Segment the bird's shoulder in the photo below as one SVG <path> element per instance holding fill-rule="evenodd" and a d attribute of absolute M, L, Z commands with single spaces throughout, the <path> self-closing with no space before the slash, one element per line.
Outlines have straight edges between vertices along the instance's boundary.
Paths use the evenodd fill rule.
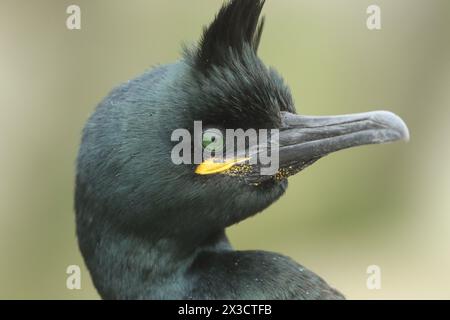
<path fill-rule="evenodd" d="M 208 289 L 202 288 L 197 292 L 205 298 L 246 299 L 303 299 L 307 300 L 314 299 L 344 299 L 343 295 L 329 285 L 320 277 L 313 272 L 286 256 L 275 253 L 263 251 L 231 251 L 205 252 L 199 255 L 194 263 L 193 268 L 201 280 L 197 283 L 210 283 Z"/>

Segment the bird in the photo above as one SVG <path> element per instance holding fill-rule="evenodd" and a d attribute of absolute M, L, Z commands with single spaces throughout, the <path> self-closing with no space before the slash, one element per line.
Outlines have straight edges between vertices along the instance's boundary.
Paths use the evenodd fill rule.
<path fill-rule="evenodd" d="M 265 0 L 229 0 L 223 4 L 196 44 L 184 47 L 180 59 L 169 64 L 155 66 L 137 77 L 117 86 L 99 103 L 88 119 L 83 130 L 76 163 L 74 204 L 78 244 L 94 285 L 102 299 L 174 299 L 178 300 L 219 299 L 340 300 L 346 297 L 312 271 L 283 254 L 256 250 L 240 250 L 233 248 L 226 234 L 227 228 L 259 213 L 276 201 L 286 192 L 289 178 L 332 152 L 362 145 L 377 144 L 409 139 L 408 127 L 400 117 L 388 111 L 377 111 L 335 116 L 311 116 L 298 114 L 289 87 L 275 69 L 267 67 L 257 54 L 265 19 L 261 14 Z M 278 139 L 273 148 L 278 151 L 278 169 L 270 174 L 262 174 L 262 163 L 249 161 L 250 157 L 216 160 L 213 156 L 194 163 L 174 163 L 171 152 L 178 141 L 172 139 L 173 132 L 180 128 L 192 133 L 196 121 L 202 121 L 201 136 L 189 143 L 203 152 L 211 142 L 224 143 L 218 135 L 211 135 L 211 127 L 223 133 L 226 129 L 278 130 Z"/>

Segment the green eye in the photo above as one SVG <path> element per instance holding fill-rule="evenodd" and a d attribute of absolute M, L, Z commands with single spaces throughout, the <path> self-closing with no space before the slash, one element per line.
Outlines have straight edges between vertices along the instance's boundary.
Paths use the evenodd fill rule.
<path fill-rule="evenodd" d="M 223 148 L 223 137 L 221 131 L 217 129 L 209 129 L 203 132 L 202 144 L 203 148 L 209 151 L 211 151 L 220 152 Z"/>

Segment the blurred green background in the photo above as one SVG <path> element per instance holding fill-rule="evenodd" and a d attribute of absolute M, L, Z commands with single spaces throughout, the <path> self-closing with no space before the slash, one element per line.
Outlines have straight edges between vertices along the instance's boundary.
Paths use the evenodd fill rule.
<path fill-rule="evenodd" d="M 264 10 L 267 22 L 259 53 L 267 64 L 276 67 L 290 84 L 299 113 L 308 114 L 334 114 L 386 109 L 399 114 L 407 123 L 411 132 L 411 143 L 362 147 L 330 155 L 291 179 L 287 194 L 263 213 L 230 229 L 228 233 L 235 248 L 272 250 L 288 255 L 319 274 L 352 299 L 433 298 L 450 298 L 450 110 L 450 0 L 338 0 L 269 0 Z M 139 0 L 125 1 L 111 0 L 43 1 L 0 0 L 0 298 L 18 298 L 95 299 L 99 297 L 94 289 L 79 252 L 75 236 L 73 203 L 74 165 L 83 124 L 96 105 L 114 86 L 135 76 L 154 65 L 168 63 L 180 57 L 180 43 L 194 43 L 199 37 L 203 26 L 211 21 L 221 4 L 220 0 Z M 375 3 L 382 8 L 382 31 L 369 31 L 366 27 L 366 7 Z M 66 9 L 70 4 L 80 5 L 82 12 L 82 30 L 70 31 L 65 27 Z M 66 267 L 72 264 L 82 265 L 82 290 L 66 290 Z M 373 264 L 379 265 L 382 273 L 382 289 L 368 291 L 366 267 Z"/>

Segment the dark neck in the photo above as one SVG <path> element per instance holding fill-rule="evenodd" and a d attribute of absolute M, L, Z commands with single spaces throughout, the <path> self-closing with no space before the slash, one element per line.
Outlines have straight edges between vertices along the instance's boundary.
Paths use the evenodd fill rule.
<path fill-rule="evenodd" d="M 116 230 L 104 224 L 96 224 L 95 230 L 78 230 L 80 246 L 97 289 L 103 299 L 340 299 L 342 295 L 327 285 L 321 278 L 289 258 L 278 254 L 260 251 L 233 251 L 223 230 L 211 235 L 196 245 L 180 238 L 152 239 L 122 230 Z"/>
<path fill-rule="evenodd" d="M 184 299 L 188 297 L 195 279 L 195 273 L 191 273 L 191 268 L 198 255 L 205 251 L 212 252 L 230 251 L 231 247 L 223 230 L 212 235 L 196 243 L 180 239 L 169 238 L 156 240 L 136 233 L 104 226 L 84 233 L 84 238 L 79 231 L 80 244 L 95 285 L 103 299 Z M 90 246 L 95 243 L 95 250 Z"/>

